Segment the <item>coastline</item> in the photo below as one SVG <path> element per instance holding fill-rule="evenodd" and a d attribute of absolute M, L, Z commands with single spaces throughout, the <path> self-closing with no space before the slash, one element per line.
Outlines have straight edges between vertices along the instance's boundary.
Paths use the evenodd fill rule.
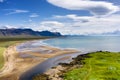
<path fill-rule="evenodd" d="M 66 54 L 75 53 L 79 51 L 66 49 L 63 50 L 56 48 L 48 46 L 42 46 L 39 48 L 43 48 L 49 50 L 53 50 L 48 54 L 44 54 L 40 53 L 42 54 L 35 52 L 26 52 L 21 54 L 25 54 L 33 56 L 33 57 L 29 58 L 31 57 L 28 57 L 24 58 L 20 57 L 20 53 L 18 51 L 17 53 L 16 47 L 18 44 L 11 46 L 7 48 L 5 52 L 4 51 L 5 64 L 1 71 L 0 72 L 0 80 L 19 80 L 20 75 L 21 75 L 25 72 L 29 70 L 37 65 L 50 58 L 64 54 Z M 34 56 L 36 58 L 33 58 Z"/>
<path fill-rule="evenodd" d="M 82 61 L 86 59 L 86 58 L 90 58 L 90 56 L 87 56 L 90 54 L 88 53 L 84 54 L 81 54 L 74 58 L 72 59 L 74 60 L 69 63 L 59 63 L 57 66 L 53 67 L 42 74 L 38 74 L 32 78 L 34 79 L 32 80 L 36 80 L 42 78 L 44 79 L 42 80 L 65 80 L 63 78 L 66 72 L 67 73 L 69 71 L 70 71 L 74 69 L 82 68 L 85 63 Z M 79 61 L 79 65 L 78 63 Z"/>

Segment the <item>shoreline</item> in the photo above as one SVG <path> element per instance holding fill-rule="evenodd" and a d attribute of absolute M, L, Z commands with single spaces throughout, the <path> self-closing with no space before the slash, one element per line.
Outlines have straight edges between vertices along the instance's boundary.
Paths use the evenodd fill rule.
<path fill-rule="evenodd" d="M 76 56 L 78 57 L 73 58 L 71 62 L 70 60 L 70 63 L 60 63 L 56 66 L 55 66 L 50 69 L 48 69 L 48 70 L 41 74 L 36 74 L 38 75 L 33 76 L 33 80 L 35 80 L 43 78 L 43 80 L 65 80 L 63 78 L 64 74 L 68 72 L 69 71 L 70 71 L 74 69 L 82 68 L 85 63 L 81 61 L 85 60 L 85 59 L 90 57 L 89 55 L 88 57 L 89 53 L 84 53 L 86 54 L 80 54 Z M 80 64 L 77 64 L 77 61 L 80 61 Z"/>
<path fill-rule="evenodd" d="M 53 51 L 48 54 L 41 54 L 41 52 L 39 53 L 35 52 L 31 52 L 30 54 L 30 52 L 22 53 L 23 55 L 25 54 L 30 55 L 36 58 L 30 58 L 28 57 L 24 58 L 20 57 L 20 53 L 18 51 L 17 53 L 16 47 L 18 44 L 15 45 L 13 45 L 7 48 L 4 53 L 5 62 L 4 66 L 0 71 L 0 80 L 19 80 L 20 75 L 21 75 L 25 72 L 36 66 L 46 60 L 50 58 L 64 54 L 66 54 L 75 53 L 79 51 L 69 49 L 65 49 L 63 50 L 49 46 L 42 46 L 38 49 L 43 48 L 48 50 L 52 50 Z"/>

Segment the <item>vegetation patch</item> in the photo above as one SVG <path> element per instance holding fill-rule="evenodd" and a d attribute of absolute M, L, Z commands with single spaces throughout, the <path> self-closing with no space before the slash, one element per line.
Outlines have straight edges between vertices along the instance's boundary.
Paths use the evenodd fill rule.
<path fill-rule="evenodd" d="M 0 70 L 2 68 L 4 64 L 3 65 L 4 62 L 3 53 L 5 49 L 6 48 L 0 47 Z"/>
<path fill-rule="evenodd" d="M 120 53 L 110 52 L 104 52 L 100 51 L 98 52 L 94 52 L 86 55 L 88 56 L 84 59 L 80 60 L 81 56 L 79 56 L 76 58 L 75 58 L 73 62 L 77 62 L 78 63 L 73 65 L 77 65 L 79 63 L 84 63 L 82 67 L 73 69 L 71 70 L 66 71 L 63 76 L 64 80 L 120 80 Z"/>
<path fill-rule="evenodd" d="M 14 44 L 18 42 L 19 41 L 6 41 L 4 42 L 0 42 L 0 69 L 3 67 L 4 63 L 4 58 L 3 54 L 6 48 L 9 47 L 9 46 Z"/>

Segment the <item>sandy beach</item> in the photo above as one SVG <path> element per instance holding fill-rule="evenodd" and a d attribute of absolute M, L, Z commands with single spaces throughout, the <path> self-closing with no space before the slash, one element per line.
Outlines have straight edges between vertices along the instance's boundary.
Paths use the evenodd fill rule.
<path fill-rule="evenodd" d="M 17 52 L 16 47 L 19 44 L 8 47 L 4 53 L 5 60 L 5 64 L 3 68 L 0 71 L 0 80 L 19 80 L 19 76 L 28 70 L 29 70 L 42 62 L 48 59 L 49 58 L 50 58 L 63 54 L 67 54 L 79 52 L 77 50 L 71 49 L 61 49 L 53 47 L 47 46 L 42 46 L 36 49 L 45 49 L 45 51 L 38 52 L 26 51 L 25 51 L 21 53 Z M 27 55 L 26 57 L 23 55 Z M 23 56 L 25 57 L 20 57 Z"/>

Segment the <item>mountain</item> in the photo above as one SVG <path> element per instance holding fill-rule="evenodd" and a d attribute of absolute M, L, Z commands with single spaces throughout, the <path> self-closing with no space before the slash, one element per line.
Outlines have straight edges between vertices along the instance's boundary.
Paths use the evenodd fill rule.
<path fill-rule="evenodd" d="M 8 36 L 51 36 L 49 37 L 54 36 L 52 37 L 57 36 L 61 36 L 61 34 L 57 32 L 44 31 L 38 32 L 40 31 L 34 31 L 31 29 L 17 29 L 11 28 L 13 29 L 0 29 L 0 36 L 5 36 L 3 37 Z"/>

